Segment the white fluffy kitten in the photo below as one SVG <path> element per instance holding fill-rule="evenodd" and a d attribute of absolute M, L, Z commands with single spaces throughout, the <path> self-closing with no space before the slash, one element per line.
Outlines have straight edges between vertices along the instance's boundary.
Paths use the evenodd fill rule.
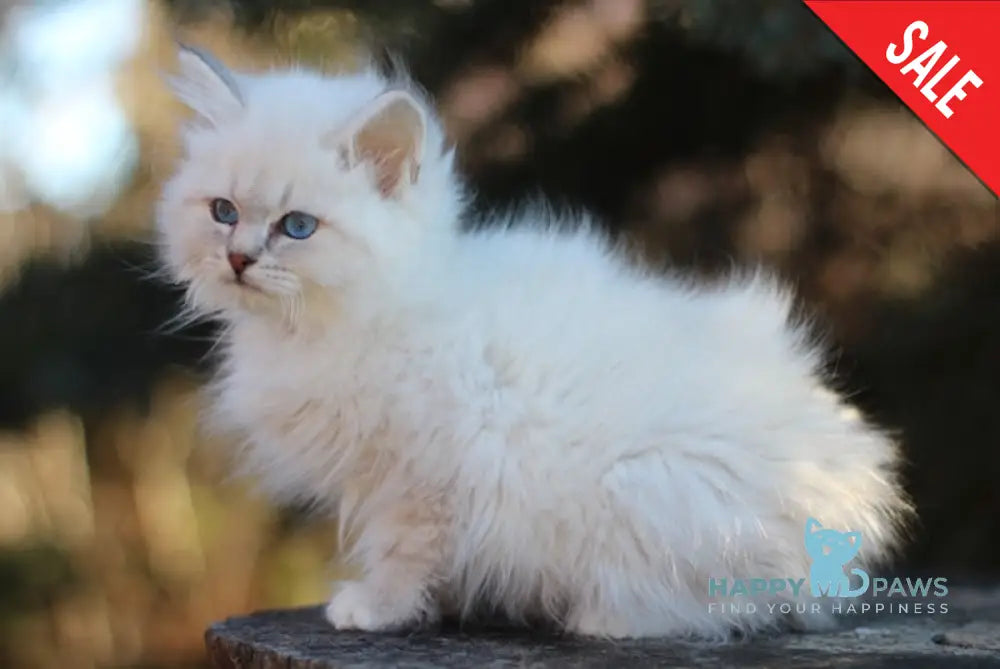
<path fill-rule="evenodd" d="M 361 568 L 361 580 L 339 583 L 326 612 L 336 628 L 390 629 L 437 617 L 443 606 L 498 608 L 513 616 L 545 615 L 579 634 L 609 636 L 690 635 L 719 638 L 735 627 L 751 632 L 779 622 L 765 605 L 754 614 L 709 613 L 708 579 L 804 577 L 810 568 L 802 531 L 810 515 L 830 527 L 863 532 L 862 563 L 890 556 L 909 508 L 893 474 L 898 455 L 890 441 L 844 408 L 818 381 L 819 358 L 801 327 L 790 325 L 788 293 L 759 273 L 708 289 L 636 269 L 600 235 L 579 226 L 575 232 L 542 214 L 522 216 L 513 227 L 463 234 L 464 194 L 438 120 L 413 86 L 369 72 L 333 78 L 295 69 L 260 75 L 233 74 L 201 51 L 182 49 L 175 90 L 201 121 L 185 129 L 186 157 L 164 189 L 157 216 L 167 265 L 198 313 L 219 315 L 226 323 L 224 364 L 213 390 L 215 423 L 245 436 L 244 460 L 282 497 L 318 501 L 339 515 L 347 555 Z"/>

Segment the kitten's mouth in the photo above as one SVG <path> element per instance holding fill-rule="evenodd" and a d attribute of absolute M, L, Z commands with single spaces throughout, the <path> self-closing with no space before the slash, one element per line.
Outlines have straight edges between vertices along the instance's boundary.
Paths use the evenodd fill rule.
<path fill-rule="evenodd" d="M 242 277 L 234 277 L 230 280 L 230 284 L 235 286 L 240 289 L 263 294 L 264 292 L 261 288 L 248 281 Z"/>

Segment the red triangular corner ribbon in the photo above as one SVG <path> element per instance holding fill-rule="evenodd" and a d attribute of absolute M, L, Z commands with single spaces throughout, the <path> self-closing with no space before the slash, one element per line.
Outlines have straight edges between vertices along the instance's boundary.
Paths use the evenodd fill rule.
<path fill-rule="evenodd" d="M 1000 0 L 804 0 L 806 4 L 980 179 L 995 195 L 1000 193 Z"/>

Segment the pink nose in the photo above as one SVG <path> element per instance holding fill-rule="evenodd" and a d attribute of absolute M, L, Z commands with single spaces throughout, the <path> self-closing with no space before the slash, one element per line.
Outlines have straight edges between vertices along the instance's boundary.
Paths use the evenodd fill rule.
<path fill-rule="evenodd" d="M 252 265 L 256 259 L 243 253 L 228 253 L 228 261 L 237 277 L 241 276 L 248 266 Z"/>

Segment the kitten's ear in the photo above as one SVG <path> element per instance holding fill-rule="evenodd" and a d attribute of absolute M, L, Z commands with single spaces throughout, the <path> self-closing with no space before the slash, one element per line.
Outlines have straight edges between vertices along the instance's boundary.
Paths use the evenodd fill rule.
<path fill-rule="evenodd" d="M 350 167 L 363 163 L 370 164 L 374 171 L 377 186 L 384 197 L 394 197 L 399 195 L 403 189 L 417 181 L 423 157 L 426 128 L 426 116 L 422 104 L 406 91 L 393 90 L 382 94 L 348 124 L 346 131 L 337 132 L 339 147 Z"/>
<path fill-rule="evenodd" d="M 212 125 L 216 126 L 236 116 L 242 111 L 244 104 L 243 96 L 232 73 L 220 62 L 208 52 L 178 43 L 179 49 L 178 55 L 179 71 L 177 76 L 169 77 L 168 81 L 174 93 L 180 100 Z"/>
<path fill-rule="evenodd" d="M 811 517 L 807 519 L 805 526 L 805 531 L 807 535 L 817 530 L 822 528 L 822 525 L 814 518 Z"/>
<path fill-rule="evenodd" d="M 843 534 L 855 548 L 860 548 L 862 540 L 861 532 L 856 531 L 854 532 L 848 532 Z"/>

